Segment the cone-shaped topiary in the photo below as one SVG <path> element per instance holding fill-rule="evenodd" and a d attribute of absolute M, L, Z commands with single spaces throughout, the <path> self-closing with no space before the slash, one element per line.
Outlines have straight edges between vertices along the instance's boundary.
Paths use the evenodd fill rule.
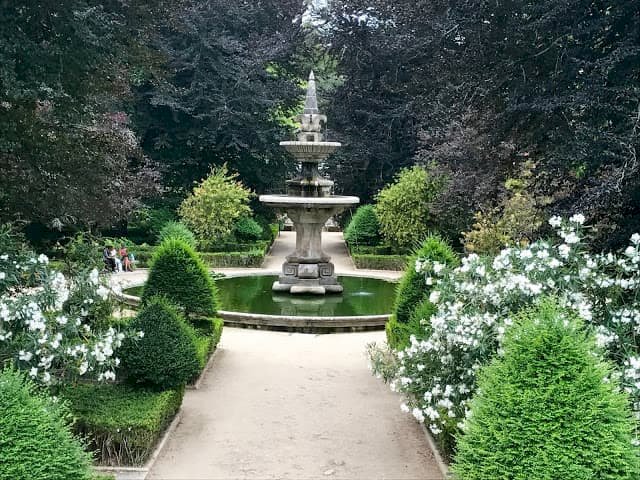
<path fill-rule="evenodd" d="M 145 303 L 151 298 L 158 295 L 165 296 L 188 316 L 194 315 L 213 316 L 216 310 L 216 292 L 215 285 L 204 263 L 195 251 L 183 241 L 175 239 L 168 239 L 159 246 L 153 256 L 151 269 L 142 294 L 142 302 Z"/>
<path fill-rule="evenodd" d="M 428 337 L 430 332 L 430 325 L 427 323 L 433 314 L 437 311 L 437 307 L 425 297 L 415 308 L 411 314 L 410 319 L 408 323 L 402 323 L 398 322 L 395 315 L 391 316 L 385 327 L 388 346 L 395 350 L 403 350 L 410 345 L 410 338 L 412 334 L 419 340 Z"/>
<path fill-rule="evenodd" d="M 399 323 L 408 323 L 414 310 L 419 303 L 430 294 L 431 287 L 427 285 L 424 273 L 415 271 L 415 264 L 417 259 L 426 259 L 432 263 L 435 262 L 449 267 L 456 266 L 459 262 L 458 256 L 452 249 L 442 238 L 437 235 L 429 235 L 418 250 L 415 251 L 407 262 L 408 266 L 398 286 L 394 308 L 394 312 Z"/>
<path fill-rule="evenodd" d="M 43 394 L 37 392 L 34 385 L 15 370 L 6 370 L 0 373 L 0 480 L 66 480 L 70 479 L 87 480 L 92 478 L 90 456 L 84 452 L 81 443 L 71 434 L 69 426 L 69 414 L 64 404 L 54 403 Z"/>
<path fill-rule="evenodd" d="M 145 305 L 130 325 L 133 330 L 143 332 L 143 337 L 135 339 L 127 339 L 121 347 L 120 354 L 124 371 L 131 382 L 160 389 L 169 389 L 182 386 L 198 375 L 200 368 L 195 342 L 195 332 L 191 326 L 185 323 L 177 310 L 167 299 L 160 297 L 152 297 Z"/>
<path fill-rule="evenodd" d="M 537 308 L 525 312 L 508 332 L 504 344 L 504 354 L 480 372 L 478 384 L 479 390 L 471 405 L 471 415 L 464 435 L 459 439 L 458 450 L 452 470 L 458 480 L 546 480 L 555 479 L 588 480 L 630 480 L 640 478 L 638 451 L 632 445 L 633 420 L 631 416 L 629 399 L 609 377 L 612 368 L 598 357 L 594 339 L 587 336 L 579 320 L 565 312 L 552 301 L 546 300 Z"/>
<path fill-rule="evenodd" d="M 347 243 L 351 245 L 365 245 L 374 246 L 379 244 L 381 240 L 380 225 L 373 205 L 363 205 L 358 208 L 352 218 L 344 233 L 344 238 Z"/>
<path fill-rule="evenodd" d="M 187 226 L 179 222 L 171 221 L 164 224 L 158 236 L 158 241 L 161 243 L 170 239 L 178 239 L 183 241 L 193 248 L 196 249 L 196 239 L 194 234 Z"/>

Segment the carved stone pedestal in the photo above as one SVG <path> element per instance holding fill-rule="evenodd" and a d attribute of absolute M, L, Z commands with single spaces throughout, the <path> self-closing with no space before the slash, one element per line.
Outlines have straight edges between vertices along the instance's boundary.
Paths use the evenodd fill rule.
<path fill-rule="evenodd" d="M 288 292 L 294 294 L 312 294 L 323 295 L 329 293 L 341 293 L 344 289 L 338 282 L 335 272 L 334 266 L 331 262 L 315 263 L 300 263 L 287 261 L 283 265 L 283 269 L 278 281 L 274 282 L 273 287 L 273 292 Z"/>

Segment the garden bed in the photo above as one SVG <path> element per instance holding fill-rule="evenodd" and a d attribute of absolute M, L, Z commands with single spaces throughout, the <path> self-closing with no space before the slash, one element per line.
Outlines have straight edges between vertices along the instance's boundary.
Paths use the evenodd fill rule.
<path fill-rule="evenodd" d="M 71 410 L 76 418 L 74 428 L 77 433 L 88 439 L 90 448 L 96 452 L 96 463 L 100 465 L 113 466 L 142 466 L 152 453 L 157 442 L 180 408 L 184 392 L 184 389 L 168 390 L 160 392 L 135 388 L 124 385 L 109 385 L 82 384 L 65 388 L 60 395 L 69 402 Z"/>
<path fill-rule="evenodd" d="M 352 259 L 357 269 L 382 270 L 390 270 L 397 271 L 404 270 L 406 267 L 408 256 L 404 255 L 385 255 L 363 254 L 353 254 Z"/>

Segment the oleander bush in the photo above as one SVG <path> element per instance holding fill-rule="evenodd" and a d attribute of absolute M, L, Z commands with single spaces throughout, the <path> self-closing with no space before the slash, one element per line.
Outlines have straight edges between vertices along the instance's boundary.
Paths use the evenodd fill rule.
<path fill-rule="evenodd" d="M 162 244 L 165 240 L 172 239 L 176 239 L 184 242 L 194 249 L 196 248 L 196 238 L 194 234 L 187 226 L 180 222 L 170 221 L 163 226 L 158 236 L 158 243 Z"/>
<path fill-rule="evenodd" d="M 408 323 L 412 313 L 417 305 L 428 296 L 433 286 L 433 281 L 428 279 L 422 270 L 414 267 L 406 270 L 398 285 L 394 307 L 394 312 L 398 323 Z M 429 261 L 436 273 L 447 267 L 452 267 L 458 264 L 459 260 L 456 254 L 452 249 L 443 239 L 436 235 L 429 235 L 409 259 L 408 263 L 410 267 L 415 265 L 418 259 Z"/>
<path fill-rule="evenodd" d="M 634 234 L 628 247 L 620 253 L 591 254 L 583 238 L 583 215 L 575 215 L 567 221 L 554 217 L 549 222 L 557 231 L 559 240 L 541 240 L 526 246 L 505 248 L 496 256 L 468 255 L 457 268 L 445 267 L 436 273 L 435 262 L 420 258 L 413 266 L 434 283 L 428 299 L 437 309 L 424 328 L 423 338 L 410 339 L 410 345 L 397 353 L 397 374 L 390 386 L 405 395 L 407 407 L 420 421 L 424 421 L 443 449 L 449 454 L 455 449 L 455 440 L 468 413 L 468 401 L 476 391 L 476 371 L 491 361 L 501 349 L 504 336 L 519 311 L 533 305 L 545 296 L 557 297 L 562 306 L 579 315 L 589 330 L 595 331 L 597 343 L 605 349 L 606 358 L 616 365 L 615 377 L 619 377 L 625 391 L 630 394 L 633 411 L 640 422 L 640 245 L 640 234 Z"/>
<path fill-rule="evenodd" d="M 155 251 L 148 279 L 145 285 L 142 296 L 142 302 L 146 303 L 150 298 L 159 295 L 167 297 L 171 302 L 175 304 L 189 317 L 193 315 L 211 316 L 215 313 L 217 296 L 214 282 L 209 273 L 207 267 L 199 255 L 185 242 L 175 239 L 169 239 L 161 244 Z"/>
<path fill-rule="evenodd" d="M 374 246 L 379 244 L 381 240 L 380 225 L 373 205 L 363 205 L 358 208 L 352 218 L 344 232 L 344 239 L 350 245 L 361 245 Z"/>
<path fill-rule="evenodd" d="M 89 455 L 85 452 L 79 440 L 73 436 L 70 430 L 70 416 L 65 404 L 53 401 L 44 393 L 37 390 L 34 384 L 17 371 L 9 369 L 0 373 L 0 480 L 91 480 L 93 476 Z"/>
<path fill-rule="evenodd" d="M 621 392 L 617 380 L 611 379 L 612 366 L 597 355 L 595 336 L 586 336 L 582 323 L 574 313 L 566 311 L 550 300 L 543 300 L 539 306 L 525 311 L 514 318 L 514 326 L 506 333 L 503 345 L 504 353 L 482 369 L 478 377 L 478 392 L 470 404 L 470 417 L 465 423 L 452 470 L 457 480 L 526 479 L 530 480 L 567 479 L 629 480 L 640 478 L 640 457 L 632 442 L 635 427 L 627 395 Z"/>
<path fill-rule="evenodd" d="M 125 384 L 109 385 L 79 384 L 66 386 L 61 392 L 60 396 L 69 402 L 70 408 L 76 420 L 73 428 L 80 435 L 87 439 L 90 449 L 96 452 L 96 460 L 100 465 L 122 466 L 139 466 L 144 464 L 154 449 L 160 437 L 180 408 L 184 392 L 183 388 L 159 391 L 134 387 Z"/>
<path fill-rule="evenodd" d="M 239 219 L 235 224 L 233 230 L 233 234 L 238 241 L 242 242 L 255 242 L 261 239 L 263 235 L 263 227 L 251 217 L 246 216 Z"/>
<path fill-rule="evenodd" d="M 132 330 L 144 333 L 138 338 L 131 338 L 124 342 L 121 349 L 122 367 L 130 383 L 158 389 L 167 389 L 180 388 L 200 373 L 201 368 L 196 345 L 196 331 L 184 321 L 179 311 L 166 298 L 154 297 L 148 300 L 131 324 Z"/>

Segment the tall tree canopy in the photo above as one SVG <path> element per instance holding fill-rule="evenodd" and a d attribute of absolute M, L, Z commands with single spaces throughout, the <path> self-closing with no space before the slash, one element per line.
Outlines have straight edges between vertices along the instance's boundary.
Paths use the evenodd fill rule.
<path fill-rule="evenodd" d="M 149 78 L 138 90 L 137 125 L 143 133 L 143 146 L 150 156 L 163 164 L 165 182 L 176 191 L 184 193 L 196 182 L 205 177 L 212 165 L 228 164 L 231 170 L 238 171 L 246 185 L 260 192 L 281 187 L 291 163 L 277 143 L 292 133 L 283 120 L 297 104 L 302 93 L 292 69 L 291 61 L 303 34 L 300 19 L 302 0 L 267 0 L 230 2 L 222 0 L 189 1 L 174 22 L 166 25 L 156 40 L 156 45 L 167 61 L 167 75 Z"/>
<path fill-rule="evenodd" d="M 137 206 L 142 198 L 155 192 L 157 176 L 139 148 L 124 107 L 129 88 L 129 49 L 123 48 L 127 36 L 122 24 L 125 14 L 123 4 L 83 0 L 66 0 L 58 2 L 0 2 L 0 171 L 0 219 L 35 221 L 50 224 L 107 224 L 121 218 Z"/>
<path fill-rule="evenodd" d="M 339 70 L 346 80 L 339 90 L 331 113 L 346 135 L 358 171 L 344 179 L 343 189 L 353 188 L 363 173 L 367 181 L 361 189 L 366 197 L 399 168 L 413 161 L 431 163 L 450 178 L 450 184 L 436 205 L 456 231 L 471 222 L 471 213 L 493 198 L 504 194 L 503 181 L 519 170 L 521 161 L 533 161 L 536 167 L 531 189 L 545 207 L 555 212 L 582 211 L 600 223 L 605 237 L 613 230 L 621 238 L 639 227 L 640 185 L 637 159 L 640 94 L 640 11 L 633 0 L 607 1 L 578 0 L 506 1 L 436 0 L 339 0 L 333 3 L 327 29 L 334 54 L 340 59 Z"/>

